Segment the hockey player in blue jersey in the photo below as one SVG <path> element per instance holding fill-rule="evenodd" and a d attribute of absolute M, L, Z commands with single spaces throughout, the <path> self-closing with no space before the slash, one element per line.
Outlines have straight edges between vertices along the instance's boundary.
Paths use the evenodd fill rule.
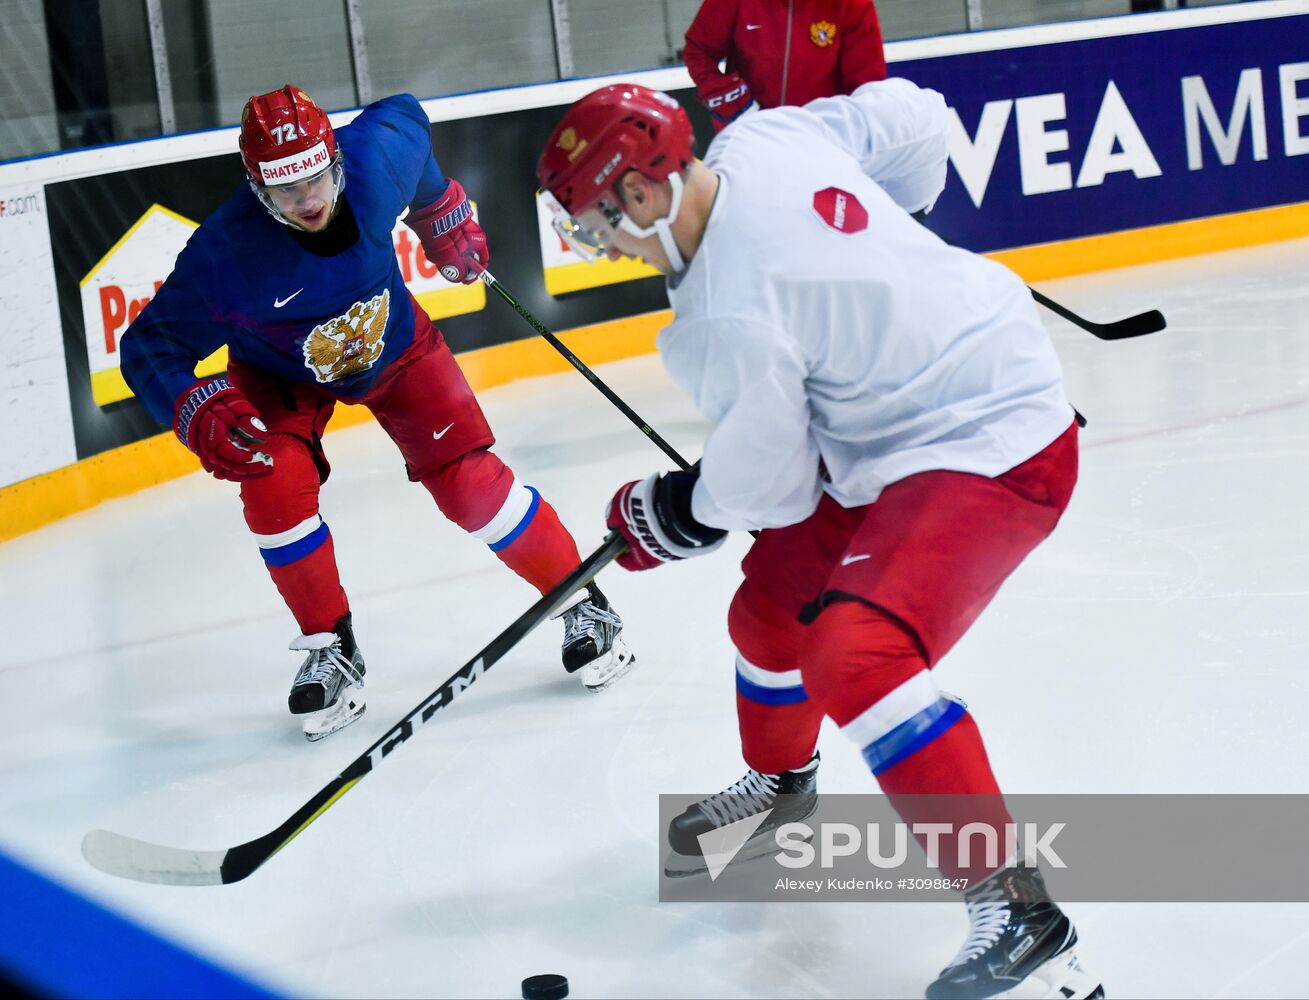
<path fill-rule="evenodd" d="M 487 242 L 458 181 L 444 177 L 432 152 L 428 119 L 416 99 L 404 94 L 373 103 L 337 135 L 324 112 L 306 93 L 290 85 L 250 99 L 243 112 L 239 143 L 249 182 L 203 223 L 178 257 L 174 270 L 122 339 L 122 372 L 152 415 L 173 430 L 214 477 L 239 482 L 245 518 L 270 574 L 303 633 L 290 646 L 307 654 L 290 688 L 289 705 L 311 741 L 338 730 L 362 715 L 364 661 L 354 638 L 348 600 L 340 583 L 330 530 L 319 514 L 318 491 L 330 472 L 321 437 L 336 402 L 366 405 L 400 449 L 410 478 L 426 487 L 445 516 L 487 544 L 500 560 L 544 594 L 580 562 L 576 544 L 548 503 L 489 451 L 495 437 L 443 338 L 404 285 L 390 235 L 398 216 L 417 233 L 427 256 L 447 280 L 470 283 L 488 263 Z M 635 662 L 620 636 L 622 623 L 594 584 L 565 609 L 564 666 L 592 690 L 603 690 Z M 225 343 L 230 348 L 227 376 L 196 380 L 195 365 Z"/>

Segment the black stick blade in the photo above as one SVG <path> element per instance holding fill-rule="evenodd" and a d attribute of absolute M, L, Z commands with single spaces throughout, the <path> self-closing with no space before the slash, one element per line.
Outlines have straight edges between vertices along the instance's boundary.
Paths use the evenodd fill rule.
<path fill-rule="evenodd" d="M 1156 309 L 1126 318 L 1117 322 L 1101 325 L 1101 331 L 1096 334 L 1105 340 L 1118 340 L 1142 336 L 1165 330 L 1167 323 L 1163 313 Z"/>
<path fill-rule="evenodd" d="M 1033 297 L 1038 303 L 1077 326 L 1103 340 L 1119 340 L 1142 336 L 1163 330 L 1166 326 L 1166 319 L 1159 310 L 1152 310 L 1117 321 L 1105 324 L 1090 321 L 1051 299 L 1035 289 L 1028 288 Z"/>

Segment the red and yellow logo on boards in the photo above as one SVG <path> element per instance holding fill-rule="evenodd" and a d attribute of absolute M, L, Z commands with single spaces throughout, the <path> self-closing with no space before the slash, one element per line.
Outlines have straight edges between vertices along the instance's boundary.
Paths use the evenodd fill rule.
<path fill-rule="evenodd" d="M 92 395 L 100 407 L 133 397 L 119 368 L 119 346 L 122 335 L 150 301 L 172 271 L 177 257 L 198 225 L 194 221 L 155 203 L 138 219 L 80 281 L 81 302 Z M 468 285 L 448 283 L 428 260 L 409 229 L 397 220 L 391 237 L 404 280 L 432 320 L 481 310 L 486 304 L 486 286 L 479 281 Z M 216 374 L 227 368 L 227 350 L 224 346 L 197 366 L 197 376 Z"/>

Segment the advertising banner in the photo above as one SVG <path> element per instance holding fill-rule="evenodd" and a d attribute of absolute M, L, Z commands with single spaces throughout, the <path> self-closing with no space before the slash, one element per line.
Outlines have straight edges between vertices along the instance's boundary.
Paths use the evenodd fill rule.
<path fill-rule="evenodd" d="M 1309 17 L 1304 5 L 1272 2 L 894 43 L 888 47 L 892 73 L 942 91 L 952 109 L 948 183 L 928 223 L 946 238 L 978 251 L 1003 250 L 1274 206 L 1309 202 Z M 115 351 L 121 333 L 167 274 L 189 226 L 209 215 L 245 178 L 235 151 L 213 156 L 211 143 L 206 156 L 49 183 L 44 194 L 67 369 L 67 391 L 79 459 L 159 432 L 117 374 Z M 534 163 L 562 111 L 550 94 L 577 96 L 579 82 L 528 89 L 536 106 L 507 111 L 513 91 L 496 92 L 486 110 L 457 118 L 442 118 L 446 105 L 464 107 L 470 96 L 431 102 L 433 146 L 443 169 L 468 189 L 489 239 L 491 271 L 516 298 L 551 330 L 566 330 L 667 308 L 663 281 L 641 262 L 583 263 L 560 241 L 535 195 Z M 449 286 L 437 275 L 409 230 L 398 224 L 392 238 L 404 277 L 457 353 L 532 335 L 502 302 L 488 302 L 483 285 Z M 702 151 L 714 135 L 691 89 L 672 91 L 691 115 Z M 223 366 L 222 354 L 206 360 L 201 372 Z"/>
<path fill-rule="evenodd" d="M 981 252 L 1018 247 L 1309 200 L 1309 14 L 964 53 L 895 63 L 890 72 L 942 92 L 952 109 L 951 170 L 946 189 L 932 214 L 931 227 L 961 245 Z M 1102 21 L 1107 29 L 1132 22 L 1131 17 Z"/>
<path fill-rule="evenodd" d="M 178 255 L 199 224 L 155 203 L 132 225 L 124 235 L 80 281 L 83 326 L 85 331 L 90 383 L 94 401 L 100 408 L 133 396 L 118 367 L 118 340 L 171 273 Z M 485 286 L 448 283 L 427 259 L 412 231 L 398 221 L 391 237 L 404 280 L 420 304 L 434 320 L 482 309 L 486 301 Z M 201 376 L 225 372 L 228 363 L 225 347 L 198 363 L 196 373 Z"/>
<path fill-rule="evenodd" d="M 64 370 L 64 344 L 60 331 L 45 194 L 41 184 L 0 185 L 0 316 L 4 319 L 0 365 L 0 488 L 71 463 L 76 457 L 68 416 L 69 396 Z"/>

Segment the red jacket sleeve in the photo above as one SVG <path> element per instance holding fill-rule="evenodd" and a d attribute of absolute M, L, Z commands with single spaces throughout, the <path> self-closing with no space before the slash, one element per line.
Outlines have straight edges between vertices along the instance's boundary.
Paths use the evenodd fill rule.
<path fill-rule="evenodd" d="M 880 23 L 872 0 L 849 0 L 840 57 L 840 66 L 843 85 L 842 92 L 848 94 L 864 83 L 886 79 L 887 74 Z"/>
<path fill-rule="evenodd" d="M 724 75 L 718 68 L 719 61 L 732 55 L 732 41 L 739 0 L 705 0 L 686 32 L 683 56 L 686 66 L 702 97 L 706 89 L 722 80 Z"/>

